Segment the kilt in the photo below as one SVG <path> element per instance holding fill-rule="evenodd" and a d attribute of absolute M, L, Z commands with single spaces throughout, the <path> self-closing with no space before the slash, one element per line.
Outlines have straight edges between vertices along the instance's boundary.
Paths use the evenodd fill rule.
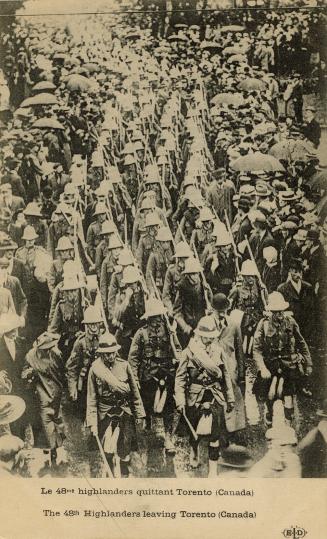
<path fill-rule="evenodd" d="M 121 459 L 125 459 L 129 455 L 131 451 L 137 450 L 137 445 L 135 423 L 133 416 L 123 411 L 121 417 L 115 416 L 111 416 L 107 414 L 99 423 L 99 437 L 103 445 L 103 438 L 107 429 L 110 425 L 114 429 L 118 425 L 120 430 L 117 443 L 117 454 Z"/>

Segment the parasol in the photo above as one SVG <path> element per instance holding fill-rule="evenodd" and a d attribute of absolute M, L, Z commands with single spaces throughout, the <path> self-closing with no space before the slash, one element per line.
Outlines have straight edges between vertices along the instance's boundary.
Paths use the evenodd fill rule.
<path fill-rule="evenodd" d="M 51 81 L 45 80 L 43 81 L 41 81 L 34 85 L 32 89 L 33 92 L 50 92 L 55 90 L 57 88 L 56 87 Z"/>
<path fill-rule="evenodd" d="M 22 108 L 27 107 L 31 107 L 41 105 L 51 105 L 58 104 L 58 102 L 57 97 L 49 93 L 41 93 L 29 98 L 25 99 L 21 104 L 20 107 Z"/>
<path fill-rule="evenodd" d="M 268 171 L 272 172 L 285 170 L 283 166 L 278 159 L 273 156 L 259 152 L 254 152 L 238 158 L 231 163 L 231 167 L 236 171 L 252 172 L 257 171 Z"/>
<path fill-rule="evenodd" d="M 64 126 L 55 118 L 42 118 L 37 120 L 33 123 L 31 127 L 33 128 L 48 129 L 55 129 L 64 130 Z"/>

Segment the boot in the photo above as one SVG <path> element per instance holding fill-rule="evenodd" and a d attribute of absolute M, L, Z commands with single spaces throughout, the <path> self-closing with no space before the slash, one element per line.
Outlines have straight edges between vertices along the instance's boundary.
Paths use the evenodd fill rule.
<path fill-rule="evenodd" d="M 190 453 L 190 465 L 192 468 L 196 468 L 199 466 L 198 447 L 196 447 L 196 449 L 191 446 Z"/>
<path fill-rule="evenodd" d="M 208 464 L 209 464 L 208 471 L 208 477 L 217 477 L 218 473 L 217 462 L 217 460 L 213 460 L 209 459 Z"/>
<path fill-rule="evenodd" d="M 165 444 L 164 442 L 165 451 L 169 454 L 174 454 L 175 452 L 175 447 L 172 438 L 172 434 L 171 436 L 170 432 L 166 432 L 165 435 Z"/>

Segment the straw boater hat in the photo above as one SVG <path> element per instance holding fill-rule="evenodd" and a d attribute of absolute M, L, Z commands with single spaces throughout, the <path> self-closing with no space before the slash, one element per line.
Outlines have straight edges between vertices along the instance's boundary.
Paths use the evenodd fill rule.
<path fill-rule="evenodd" d="M 272 312 L 284 311 L 288 309 L 289 307 L 289 303 L 285 301 L 284 297 L 283 296 L 280 292 L 275 291 L 268 295 L 268 301 L 267 310 L 268 310 Z"/>
<path fill-rule="evenodd" d="M 29 225 L 27 225 L 24 230 L 22 238 L 24 240 L 34 240 L 38 238 L 38 235 L 35 230 L 33 226 Z"/>
<path fill-rule="evenodd" d="M 38 349 L 49 349 L 57 345 L 60 338 L 59 334 L 46 331 L 46 332 L 43 333 L 36 339 L 35 344 Z"/>
<path fill-rule="evenodd" d="M 218 464 L 221 466 L 235 468 L 250 468 L 254 463 L 250 452 L 245 447 L 232 444 L 223 451 L 222 455 L 218 461 Z"/>
<path fill-rule="evenodd" d="M 158 299 L 154 297 L 150 297 L 146 302 L 145 307 L 145 312 L 141 319 L 146 319 L 151 317 L 160 316 L 161 316 L 167 313 L 167 310 L 161 300 Z"/>
<path fill-rule="evenodd" d="M 23 399 L 17 396 L 9 395 L 0 395 L 0 425 L 6 425 L 11 423 L 15 421 L 21 417 L 24 412 L 26 407 L 25 403 Z"/>
<path fill-rule="evenodd" d="M 205 316 L 200 319 L 196 328 L 194 331 L 195 335 L 202 337 L 215 338 L 219 336 L 219 332 L 214 317 L 209 315 L 210 316 Z"/>
<path fill-rule="evenodd" d="M 102 334 L 99 339 L 99 344 L 97 349 L 97 353 L 99 354 L 106 353 L 112 353 L 117 351 L 121 348 L 119 344 L 117 342 L 115 336 L 109 333 L 109 332 L 105 332 L 107 333 Z"/>

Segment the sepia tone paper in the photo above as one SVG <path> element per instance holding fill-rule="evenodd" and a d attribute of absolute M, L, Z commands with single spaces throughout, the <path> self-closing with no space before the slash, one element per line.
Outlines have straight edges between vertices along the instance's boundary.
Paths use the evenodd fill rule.
<path fill-rule="evenodd" d="M 264 539 L 293 538 L 323 539 L 327 532 L 327 484 L 325 479 L 293 479 L 285 477 L 278 480 L 254 477 L 250 478 L 240 472 L 232 473 L 220 467 L 221 475 L 214 479 L 199 477 L 189 477 L 189 473 L 182 473 L 176 478 L 167 477 L 115 479 L 93 479 L 79 470 L 80 477 L 58 478 L 36 478 L 1 477 L 0 490 L 0 539 L 137 539 L 153 537 L 157 539 L 215 539 L 221 537 L 225 539 Z M 59 9 L 56 0 L 48 1 L 28 2 L 32 15 L 51 14 L 51 7 L 56 6 L 56 13 L 64 13 L 66 22 L 70 8 L 73 17 L 79 12 L 92 13 L 92 2 L 62 2 Z M 101 3 L 99 11 L 103 10 L 106 17 L 111 10 L 119 10 L 119 3 L 112 6 L 110 0 Z M 241 2 L 231 2 L 233 8 L 241 7 Z"/>

